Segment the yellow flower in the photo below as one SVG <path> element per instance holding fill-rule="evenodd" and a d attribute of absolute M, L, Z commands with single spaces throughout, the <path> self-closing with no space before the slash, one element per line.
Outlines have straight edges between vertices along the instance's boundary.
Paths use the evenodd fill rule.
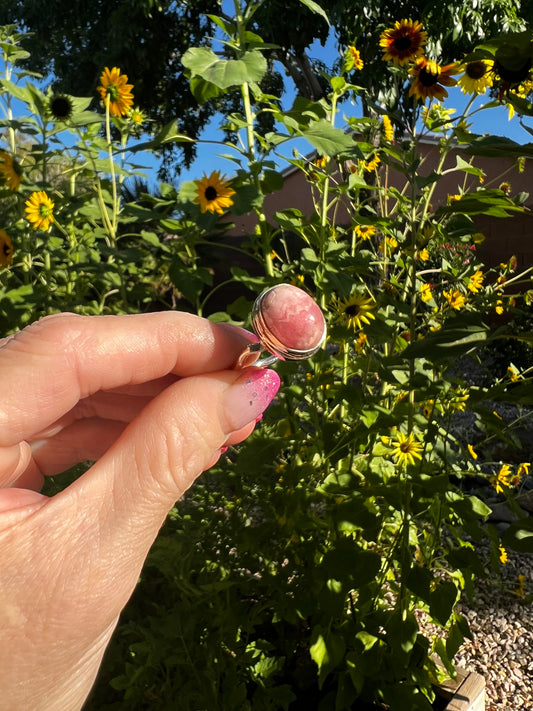
<path fill-rule="evenodd" d="M 354 46 L 350 45 L 347 49 L 345 57 L 345 71 L 351 71 L 352 69 L 363 70 L 364 63 L 362 59 L 359 51 Z"/>
<path fill-rule="evenodd" d="M 321 155 L 317 155 L 317 156 L 314 161 L 314 165 L 319 168 L 323 169 L 327 166 L 328 160 L 327 156 Z"/>
<path fill-rule="evenodd" d="M 430 257 L 429 251 L 425 248 L 422 248 L 418 253 L 418 259 L 419 259 L 424 262 L 428 261 Z"/>
<path fill-rule="evenodd" d="M 420 289 L 421 297 L 424 302 L 429 302 L 432 298 L 432 288 L 431 284 L 427 283 L 423 283 L 422 285 L 421 283 Z"/>
<path fill-rule="evenodd" d="M 500 299 L 496 301 L 495 310 L 498 315 L 500 315 L 504 313 L 503 303 Z"/>
<path fill-rule="evenodd" d="M 11 265 L 13 260 L 13 249 L 11 240 L 9 236 L 5 230 L 0 229 L 0 267 L 5 267 Z"/>
<path fill-rule="evenodd" d="M 367 161 L 361 160 L 359 162 L 360 167 L 366 172 L 371 172 L 375 171 L 378 167 L 380 163 L 380 158 L 378 154 L 375 154 L 371 159 Z"/>
<path fill-rule="evenodd" d="M 435 401 L 433 400 L 429 400 L 424 404 L 423 409 L 423 415 L 426 419 L 430 419 L 434 411 L 435 407 Z"/>
<path fill-rule="evenodd" d="M 479 232 L 475 232 L 472 237 L 474 244 L 481 244 L 485 241 L 486 237 L 483 233 Z"/>
<path fill-rule="evenodd" d="M 494 64 L 493 60 L 481 59 L 460 64 L 459 69 L 463 73 L 458 82 L 462 92 L 472 94 L 482 94 L 493 85 L 494 76 L 493 72 Z"/>
<path fill-rule="evenodd" d="M 387 236 L 384 241 L 379 246 L 379 250 L 384 253 L 385 247 L 386 245 L 392 253 L 398 246 L 398 242 L 396 238 L 394 237 Z"/>
<path fill-rule="evenodd" d="M 410 464 L 415 464 L 415 459 L 421 460 L 423 447 L 421 443 L 417 441 L 412 433 L 405 435 L 401 432 L 398 432 L 396 441 L 391 442 L 394 448 L 392 453 L 398 465 L 403 466 Z"/>
<path fill-rule="evenodd" d="M 362 331 L 355 342 L 355 349 L 358 354 L 361 354 L 365 349 L 367 345 L 368 341 L 366 334 L 365 335 Z"/>
<path fill-rule="evenodd" d="M 303 275 L 298 275 L 293 278 L 292 278 L 290 283 L 294 286 L 302 286 L 304 283 L 305 279 Z"/>
<path fill-rule="evenodd" d="M 524 462 L 519 465 L 519 466 L 517 470 L 517 476 L 521 478 L 523 476 L 527 476 L 529 473 L 530 462 Z"/>
<path fill-rule="evenodd" d="M 364 240 L 367 240 L 376 235 L 376 230 L 375 226 L 371 225 L 357 225 L 354 229 L 355 236 L 360 238 Z"/>
<path fill-rule="evenodd" d="M 468 444 L 467 447 L 470 454 L 473 459 L 476 460 L 478 459 L 478 456 L 473 447 L 471 444 Z"/>
<path fill-rule="evenodd" d="M 520 574 L 517 578 L 517 585 L 513 592 L 518 597 L 524 597 L 526 593 L 526 580 L 524 575 Z"/>
<path fill-rule="evenodd" d="M 356 292 L 351 296 L 337 303 L 336 308 L 338 313 L 335 322 L 347 321 L 347 327 L 354 329 L 362 329 L 364 324 L 368 325 L 376 316 L 371 312 L 377 306 L 375 301 L 372 297 L 367 298 L 363 295 Z"/>
<path fill-rule="evenodd" d="M 509 465 L 505 464 L 501 466 L 501 467 L 497 475 L 492 476 L 489 481 L 497 493 L 504 493 L 504 487 L 509 488 L 512 482 L 512 475 L 511 470 Z"/>
<path fill-rule="evenodd" d="M 127 74 L 121 74 L 119 68 L 113 67 L 111 70 L 106 66 L 100 77 L 100 84 L 97 88 L 104 103 L 107 97 L 109 104 L 109 111 L 111 116 L 120 117 L 126 115 L 133 105 L 133 96 L 131 92 L 133 85 L 127 83 L 128 79 Z"/>
<path fill-rule="evenodd" d="M 453 195 L 447 195 L 447 204 L 450 205 L 461 200 L 462 196 L 459 194 L 455 194 Z"/>
<path fill-rule="evenodd" d="M 512 382 L 516 382 L 521 379 L 519 378 L 521 377 L 519 372 L 514 365 L 510 364 L 507 369 L 507 373 L 509 377 Z"/>
<path fill-rule="evenodd" d="M 428 106 L 424 106 L 422 109 L 422 120 L 430 131 L 439 132 L 450 129 L 454 126 L 451 120 L 456 111 L 455 109 L 445 109 L 443 105 L 439 102 L 433 102 Z"/>
<path fill-rule="evenodd" d="M 50 224 L 54 222 L 54 218 L 53 214 L 54 204 L 44 191 L 38 191 L 33 193 L 25 203 L 26 206 L 25 211 L 27 220 L 31 223 L 33 228 L 45 231 L 49 230 Z"/>
<path fill-rule="evenodd" d="M 455 397 L 452 406 L 454 410 L 462 412 L 466 409 L 466 402 L 469 398 L 469 392 L 464 388 L 457 388 L 455 391 Z"/>
<path fill-rule="evenodd" d="M 197 196 L 193 201 L 199 204 L 202 214 L 207 211 L 213 213 L 223 214 L 224 210 L 232 206 L 234 201 L 231 198 L 236 192 L 230 187 L 231 183 L 225 180 L 225 176 L 220 176 L 220 171 L 217 170 L 212 172 L 209 177 L 204 174 L 202 179 L 193 181 L 196 185 L 196 192 Z"/>
<path fill-rule="evenodd" d="M 3 182 L 11 191 L 16 192 L 19 188 L 22 181 L 22 171 L 18 163 L 14 157 L 5 151 L 0 151 L 0 175 Z"/>
<path fill-rule="evenodd" d="M 484 278 L 483 274 L 481 270 L 477 270 L 471 277 L 470 275 L 469 281 L 467 287 L 471 292 L 476 293 L 482 288 Z"/>
<path fill-rule="evenodd" d="M 459 290 L 455 290 L 445 291 L 444 289 L 443 294 L 446 299 L 448 303 L 454 310 L 458 311 L 462 309 L 465 305 L 466 301 L 465 297 Z"/>
<path fill-rule="evenodd" d="M 451 75 L 457 72 L 457 64 L 454 63 L 443 66 L 422 56 L 415 63 L 408 73 L 415 77 L 409 91 L 409 95 L 424 101 L 428 98 L 436 98 L 440 101 L 447 97 L 448 93 L 444 86 L 452 87 L 458 83 Z"/>
<path fill-rule="evenodd" d="M 382 120 L 382 134 L 385 140 L 391 143 L 394 139 L 394 131 L 393 126 L 391 120 L 388 115 L 383 115 Z"/>
<path fill-rule="evenodd" d="M 503 546 L 499 546 L 499 550 L 500 554 L 499 558 L 500 562 L 504 565 L 508 562 L 508 555 L 506 550 Z"/>
<path fill-rule="evenodd" d="M 423 29 L 423 25 L 417 21 L 403 19 L 400 21 L 396 21 L 394 27 L 386 29 L 381 35 L 379 43 L 383 53 L 382 59 L 386 61 L 391 61 L 396 65 L 404 65 L 418 57 L 423 53 L 423 48 L 427 40 L 427 33 Z"/>

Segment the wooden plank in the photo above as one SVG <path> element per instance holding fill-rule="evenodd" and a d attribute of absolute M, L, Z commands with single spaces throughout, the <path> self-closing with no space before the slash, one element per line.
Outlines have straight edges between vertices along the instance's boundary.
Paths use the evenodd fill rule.
<path fill-rule="evenodd" d="M 446 711 L 485 711 L 485 681 L 482 676 L 474 672 L 469 672 L 458 685 L 457 689 L 446 707 Z M 457 670 L 459 678 L 459 671 L 465 670 Z"/>

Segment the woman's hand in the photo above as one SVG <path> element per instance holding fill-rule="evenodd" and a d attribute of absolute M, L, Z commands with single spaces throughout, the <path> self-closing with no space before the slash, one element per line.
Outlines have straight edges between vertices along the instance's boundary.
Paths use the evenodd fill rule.
<path fill-rule="evenodd" d="M 0 649 L 0 710 L 67 711 L 82 708 L 119 615 L 134 588 L 147 553 L 170 508 L 202 472 L 216 462 L 223 447 L 240 442 L 252 432 L 256 420 L 278 391 L 279 379 L 274 371 L 255 368 L 233 370 L 239 355 L 254 336 L 228 325 L 217 325 L 185 313 L 168 312 L 142 315 L 91 317 L 61 314 L 43 319 L 0 343 L 0 614 L 2 641 Z M 96 462 L 83 476 L 51 499 L 39 493 L 44 478 L 87 459 Z"/>

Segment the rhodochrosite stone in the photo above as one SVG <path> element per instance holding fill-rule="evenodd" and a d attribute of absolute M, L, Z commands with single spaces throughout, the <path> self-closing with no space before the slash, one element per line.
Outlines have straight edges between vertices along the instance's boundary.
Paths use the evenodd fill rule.
<path fill-rule="evenodd" d="M 261 302 L 261 313 L 265 325 L 275 338 L 287 348 L 304 351 L 311 350 L 319 346 L 324 336 L 325 320 L 319 307 L 311 297 L 304 291 L 292 285 L 284 284 L 275 287 L 266 292 Z"/>

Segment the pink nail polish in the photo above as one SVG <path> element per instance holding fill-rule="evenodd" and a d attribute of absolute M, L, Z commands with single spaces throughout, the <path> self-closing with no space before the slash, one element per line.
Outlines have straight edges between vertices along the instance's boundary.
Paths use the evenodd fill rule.
<path fill-rule="evenodd" d="M 224 404 L 230 429 L 234 431 L 257 419 L 271 402 L 280 388 L 280 379 L 277 373 L 272 370 L 252 367 L 245 370 L 240 378 L 231 386 L 226 395 Z"/>

